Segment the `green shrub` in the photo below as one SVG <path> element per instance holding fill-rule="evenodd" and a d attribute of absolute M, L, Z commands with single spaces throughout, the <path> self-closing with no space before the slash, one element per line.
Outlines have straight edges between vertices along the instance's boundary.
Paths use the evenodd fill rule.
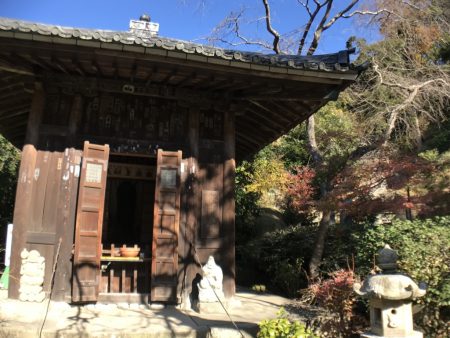
<path fill-rule="evenodd" d="M 384 244 L 388 244 L 398 252 L 400 269 L 409 275 L 417 282 L 424 282 L 428 284 L 427 294 L 415 302 L 423 306 L 423 310 L 416 315 L 417 322 L 430 337 L 450 337 L 450 329 L 449 325 L 450 313 L 450 216 L 422 220 L 406 221 L 395 220 L 392 224 L 376 225 L 367 225 L 365 231 L 360 235 L 353 234 L 357 244 L 356 256 L 358 271 L 361 276 L 365 276 L 373 266 L 375 254 Z"/>
<path fill-rule="evenodd" d="M 308 329 L 306 329 L 305 325 L 297 321 L 293 321 L 289 320 L 287 312 L 282 308 L 278 311 L 276 319 L 264 320 L 259 324 L 259 331 L 257 335 L 258 338 L 320 338 L 315 335 Z"/>
<path fill-rule="evenodd" d="M 0 134 L 0 233 L 4 233 L 1 230 L 7 223 L 12 222 L 12 216 L 13 216 L 15 192 L 16 188 L 20 157 L 20 152 Z"/>
<path fill-rule="evenodd" d="M 248 265 L 259 270 L 261 276 L 267 276 L 266 280 L 256 279 L 251 284 L 264 282 L 273 291 L 278 291 L 290 297 L 297 297 L 299 290 L 308 286 L 308 282 L 305 272 L 312 253 L 316 235 L 317 226 L 292 226 L 266 233 L 260 238 L 251 241 L 242 248 L 242 256 L 246 258 Z M 322 275 L 327 275 L 333 271 L 350 267 L 351 263 L 351 253 L 353 249 L 353 243 L 349 239 L 353 228 L 349 226 L 338 225 L 330 227 L 326 246 L 321 266 Z"/>
<path fill-rule="evenodd" d="M 307 285 L 305 273 L 305 261 L 309 259 L 314 241 L 314 228 L 301 226 L 296 226 L 270 232 L 265 234 L 260 238 L 252 241 L 245 246 L 243 255 L 248 260 L 248 264 L 258 269 L 262 276 L 267 277 L 265 281 L 254 281 L 259 283 L 264 282 L 270 290 L 275 290 L 292 297 L 298 296 L 298 290 Z"/>

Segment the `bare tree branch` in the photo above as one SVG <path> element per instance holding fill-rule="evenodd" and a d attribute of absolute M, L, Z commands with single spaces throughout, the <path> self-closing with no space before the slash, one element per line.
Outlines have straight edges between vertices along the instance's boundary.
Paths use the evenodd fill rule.
<path fill-rule="evenodd" d="M 307 54 L 310 55 L 314 54 L 323 32 L 332 27 L 339 19 L 343 18 L 347 19 L 357 15 L 369 15 L 374 17 L 384 13 L 400 16 L 385 8 L 380 9 L 376 11 L 362 10 L 356 10 L 350 13 L 347 13 L 351 10 L 358 4 L 360 0 L 353 0 L 342 10 L 335 15 L 327 22 L 334 0 L 327 0 L 321 4 L 317 1 L 314 1 L 317 5 L 316 9 L 312 14 L 307 2 L 305 3 L 302 1 L 298 0 L 301 5 L 305 7 L 310 16 L 310 18 L 306 26 L 301 40 L 299 46 L 298 54 L 300 55 L 304 47 L 305 41 L 312 23 L 320 10 L 326 4 L 327 8 L 323 16 L 314 33 L 314 37 L 311 43 Z"/>
<path fill-rule="evenodd" d="M 417 10 L 421 10 L 421 8 L 416 5 L 411 3 L 410 1 L 402 0 L 402 3 L 412 8 Z"/>
<path fill-rule="evenodd" d="M 265 9 L 266 17 L 266 27 L 268 32 L 273 35 L 273 48 L 272 48 L 276 54 L 281 54 L 280 47 L 279 48 L 280 34 L 272 27 L 271 20 L 271 16 L 270 7 L 268 1 L 269 0 L 262 0 Z"/>
<path fill-rule="evenodd" d="M 208 42 L 213 44 L 217 42 L 223 43 L 232 46 L 252 45 L 261 47 L 265 49 L 271 50 L 273 48 L 270 44 L 265 41 L 261 40 L 250 39 L 242 35 L 240 25 L 244 15 L 245 9 L 241 9 L 238 13 L 231 13 L 214 28 L 210 36 L 206 38 Z M 232 33 L 234 37 L 240 40 L 239 42 L 233 42 L 232 39 L 229 40 L 225 38 L 228 34 Z"/>
<path fill-rule="evenodd" d="M 350 18 L 356 15 L 368 15 L 375 16 L 379 15 L 383 13 L 386 13 L 390 15 L 395 15 L 399 17 L 401 17 L 399 15 L 393 12 L 386 9 L 381 9 L 376 11 L 362 10 L 356 10 L 351 13 L 346 15 L 342 15 L 342 18 Z"/>
<path fill-rule="evenodd" d="M 324 3 L 326 3 L 326 9 L 324 14 L 314 33 L 314 37 L 312 41 L 308 50 L 307 55 L 313 55 L 315 51 L 316 50 L 323 31 L 323 28 L 330 14 L 333 3 L 334 0 L 328 0 Z"/>
<path fill-rule="evenodd" d="M 310 17 L 312 16 L 312 15 L 309 5 L 309 1 L 307 0 L 306 2 L 299 0 L 297 0 L 299 4 L 301 4 L 306 10 Z"/>
<path fill-rule="evenodd" d="M 358 106 L 359 111 L 364 115 L 368 114 L 373 115 L 375 112 L 374 118 L 385 115 L 387 119 L 387 124 L 382 137 L 380 141 L 382 146 L 387 146 L 393 134 L 396 129 L 402 133 L 410 133 L 410 138 L 415 140 L 418 150 L 421 146 L 421 133 L 419 121 L 419 112 L 426 120 L 436 122 L 443 117 L 446 108 L 450 99 L 450 78 L 448 73 L 442 67 L 429 65 L 427 70 L 413 69 L 409 71 L 407 76 L 401 76 L 396 67 L 391 68 L 385 66 L 381 69 L 378 62 L 385 62 L 382 55 L 378 61 L 372 58 L 373 70 L 374 77 L 368 79 L 369 82 L 373 83 L 372 88 L 362 88 L 358 89 L 366 92 L 358 99 L 361 103 Z M 378 86 L 383 86 L 391 89 L 389 96 L 393 102 L 380 102 L 378 95 L 370 98 L 371 92 L 376 92 Z M 407 58 L 406 50 L 397 52 Z M 391 57 L 396 57 L 395 52 L 391 53 Z M 399 124 L 406 128 L 398 128 Z M 370 101 L 375 99 L 375 103 Z M 371 121 L 372 124 L 377 122 Z"/>
<path fill-rule="evenodd" d="M 310 17 L 304 28 L 297 52 L 298 55 L 301 55 L 306 42 L 306 39 L 309 33 L 311 27 L 316 17 L 320 10 L 326 3 L 321 4 L 317 1 L 314 1 L 316 5 L 316 9 L 312 12 L 309 6 L 309 2 L 308 1 L 305 3 L 299 0 L 298 0 L 301 5 L 304 6 Z"/>
<path fill-rule="evenodd" d="M 450 84 L 441 78 L 437 79 L 429 80 L 419 84 L 409 86 L 409 87 L 402 86 L 397 84 L 385 83 L 383 84 L 385 85 L 393 87 L 401 88 L 408 91 L 410 93 L 405 100 L 401 103 L 393 107 L 391 110 L 387 128 L 385 133 L 383 146 L 386 146 L 388 142 L 395 127 L 399 114 L 412 104 L 418 95 L 420 91 L 425 87 L 435 83 L 440 83 L 450 88 Z"/>
<path fill-rule="evenodd" d="M 399 88 L 411 92 L 411 93 L 421 89 L 424 87 L 434 83 L 441 83 L 441 84 L 446 86 L 450 86 L 450 83 L 448 82 L 443 78 L 439 78 L 428 80 L 424 82 L 417 84 L 407 86 L 392 82 L 385 82 L 377 64 L 374 64 L 373 68 L 378 75 L 380 79 L 380 84 L 386 86 Z"/>
<path fill-rule="evenodd" d="M 340 18 L 352 9 L 359 1 L 360 0 L 352 0 L 348 6 L 341 11 L 336 14 L 330 21 L 323 26 L 323 30 L 327 30 L 328 29 Z"/>

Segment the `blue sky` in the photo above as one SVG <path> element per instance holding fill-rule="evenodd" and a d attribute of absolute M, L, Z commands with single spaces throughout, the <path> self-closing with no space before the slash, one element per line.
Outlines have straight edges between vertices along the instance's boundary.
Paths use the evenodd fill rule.
<path fill-rule="evenodd" d="M 213 28 L 230 12 L 245 7 L 249 24 L 243 27 L 245 34 L 249 36 L 257 36 L 262 39 L 270 37 L 265 33 L 263 22 L 258 23 L 253 20 L 261 17 L 265 14 L 260 0 L 203 0 L 206 4 L 202 6 L 202 0 L 164 0 L 160 1 L 142 0 L 78 0 L 74 1 L 60 0 L 0 0 L 0 16 L 51 24 L 66 26 L 115 30 L 128 30 L 129 19 L 136 19 L 143 13 L 150 14 L 152 21 L 160 23 L 160 35 L 173 38 L 198 41 L 203 37 L 209 35 Z M 378 37 L 373 29 L 369 31 L 352 20 L 343 20 L 325 33 L 317 53 L 327 53 L 344 49 L 346 40 L 353 35 L 367 38 L 370 42 Z M 272 0 L 271 4 L 273 19 L 273 26 L 281 33 L 287 33 L 305 24 L 305 12 L 296 0 Z M 239 50 L 246 47 L 234 47 Z"/>

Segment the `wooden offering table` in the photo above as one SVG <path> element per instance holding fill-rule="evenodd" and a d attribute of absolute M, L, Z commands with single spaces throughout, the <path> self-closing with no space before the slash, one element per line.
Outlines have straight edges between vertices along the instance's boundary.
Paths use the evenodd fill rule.
<path fill-rule="evenodd" d="M 149 282 L 149 275 L 151 262 L 151 258 L 144 258 L 140 256 L 134 257 L 127 257 L 117 256 L 119 250 L 113 245 L 111 245 L 111 250 L 103 250 L 101 260 L 101 272 L 100 293 L 104 295 L 109 295 L 111 299 L 113 295 L 134 294 L 149 294 L 150 287 Z"/>

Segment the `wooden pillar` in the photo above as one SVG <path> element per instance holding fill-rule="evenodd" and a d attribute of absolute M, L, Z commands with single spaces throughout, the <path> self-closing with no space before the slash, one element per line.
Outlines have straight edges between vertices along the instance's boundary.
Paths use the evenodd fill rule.
<path fill-rule="evenodd" d="M 83 102 L 83 98 L 81 94 L 75 94 L 72 105 L 69 119 L 69 123 L 68 127 L 70 142 L 70 146 L 75 147 L 77 147 L 76 141 L 76 136 L 78 129 L 78 127 L 80 124 L 82 116 Z"/>
<path fill-rule="evenodd" d="M 185 283 L 185 292 L 182 300 L 186 306 L 190 306 L 189 296 L 192 291 L 192 283 L 198 270 L 195 260 L 195 231 L 197 227 L 197 213 L 198 207 L 197 198 L 199 189 L 197 177 L 198 169 L 199 143 L 199 112 L 198 107 L 191 107 L 189 111 L 188 132 L 189 152 L 189 158 L 188 173 L 185 186 L 187 191 L 186 212 L 186 225 L 184 234 L 185 238 L 186 275 L 184 283 Z"/>
<path fill-rule="evenodd" d="M 18 179 L 13 220 L 14 227 L 13 230 L 10 268 L 8 298 L 18 299 L 19 295 L 21 260 L 20 253 L 25 248 L 26 238 L 26 232 L 31 222 L 33 189 L 35 179 L 34 179 L 37 154 L 36 148 L 30 144 L 26 144 L 22 151 L 21 161 Z"/>
<path fill-rule="evenodd" d="M 25 144 L 31 144 L 36 146 L 39 139 L 39 130 L 45 105 L 45 95 L 42 84 L 36 81 L 31 105 L 28 119 L 26 135 L 25 140 Z"/>
<path fill-rule="evenodd" d="M 224 272 L 224 293 L 227 298 L 235 296 L 235 195 L 235 112 L 230 110 L 224 113 L 224 171 L 223 194 L 223 230 L 224 238 L 222 251 L 224 259 L 223 274 Z"/>

